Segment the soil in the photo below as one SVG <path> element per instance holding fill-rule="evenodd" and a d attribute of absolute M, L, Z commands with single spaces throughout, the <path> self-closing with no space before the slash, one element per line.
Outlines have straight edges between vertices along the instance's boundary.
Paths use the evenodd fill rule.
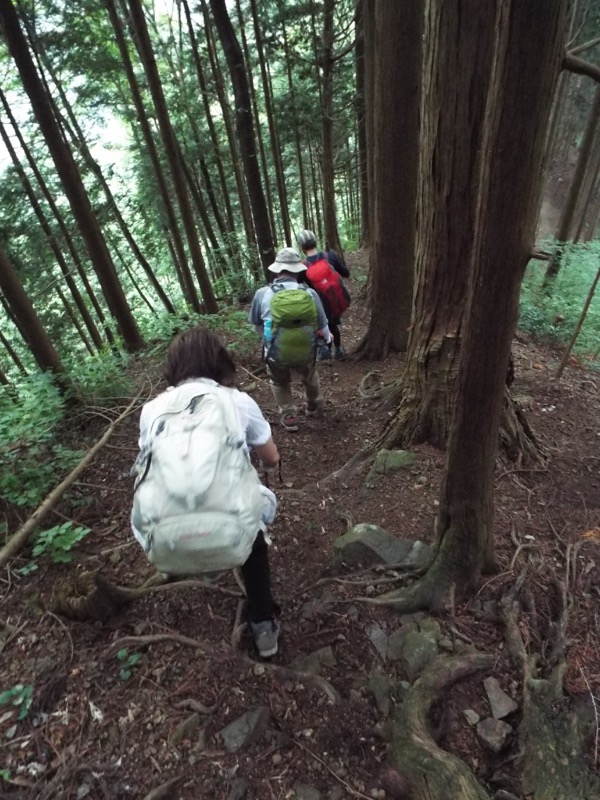
<path fill-rule="evenodd" d="M 0 798 L 41 799 L 170 798 L 177 800 L 282 800 L 289 798 L 406 797 L 401 778 L 387 767 L 386 719 L 366 685 L 374 672 L 393 680 L 392 712 L 408 685 L 400 664 L 382 659 L 367 632 L 374 622 L 389 634 L 405 621 L 391 610 L 362 602 L 394 586 L 396 571 L 334 569 L 334 543 L 351 521 L 374 523 L 404 539 L 431 541 L 445 454 L 426 445 L 415 447 L 418 463 L 406 471 L 377 477 L 367 489 L 363 473 L 347 484 L 325 480 L 380 431 L 387 412 L 357 393 L 362 376 L 373 369 L 382 383 L 400 374 L 401 354 L 377 364 L 350 361 L 319 365 L 326 404 L 322 417 L 302 418 L 298 433 L 282 430 L 258 357 L 244 360 L 239 370 L 240 388 L 250 389 L 271 422 L 282 457 L 282 482 L 270 476 L 281 505 L 272 533 L 271 560 L 275 595 L 282 607 L 280 653 L 270 662 L 260 663 L 246 634 L 233 646 L 232 635 L 241 593 L 232 573 L 224 574 L 208 587 L 169 587 L 138 600 L 104 622 L 72 622 L 48 611 L 52 590 L 70 575 L 96 569 L 116 585 L 139 586 L 154 572 L 128 529 L 132 484 L 129 471 L 136 454 L 138 411 L 129 414 L 47 521 L 45 527 L 70 519 L 93 530 L 75 549 L 72 564 L 56 564 L 40 558 L 38 572 L 23 576 L 17 571 L 31 560 L 26 549 L 3 570 L 0 582 L 1 622 L 9 626 L 0 640 L 0 693 L 16 685 L 33 686 L 32 703 L 20 721 L 11 705 L 0 705 L 0 766 L 9 779 L 0 783 Z M 515 378 L 513 389 L 549 455 L 547 467 L 524 468 L 498 462 L 495 490 L 495 533 L 499 571 L 484 577 L 477 594 L 436 620 L 445 634 L 496 656 L 493 671 L 457 682 L 432 713 L 436 741 L 467 763 L 490 794 L 502 787 L 520 797 L 516 734 L 499 756 L 489 751 L 463 716 L 466 709 L 490 715 L 482 680 L 490 673 L 519 702 L 522 678 L 507 658 L 502 624 L 485 609 L 512 587 L 525 569 L 532 609 L 521 617 L 520 628 L 528 653 L 538 652 L 543 668 L 562 590 L 568 598 L 566 696 L 591 710 L 600 696 L 600 573 L 600 377 L 574 360 L 558 384 L 552 378 L 562 353 L 519 333 L 514 342 Z M 266 730 L 253 742 L 233 754 L 226 750 L 220 731 L 247 711 L 259 707 L 269 709 Z M 107 414 L 92 411 L 71 421 L 64 440 L 90 448 L 107 426 Z M 367 322 L 356 281 L 349 282 L 355 301 L 344 320 L 343 341 L 348 351 L 358 342 Z M 160 361 L 139 360 L 132 368 L 131 385 L 159 387 Z M 312 679 L 296 659 L 329 647 L 320 673 L 327 683 Z M 591 770 L 598 767 L 597 725 L 585 747 Z M 13 531 L 19 525 L 15 509 L 1 508 Z M 360 274 L 364 253 L 349 256 L 354 275 Z M 107 413 L 116 418 L 127 402 Z M 517 728 L 520 712 L 508 721 Z"/>

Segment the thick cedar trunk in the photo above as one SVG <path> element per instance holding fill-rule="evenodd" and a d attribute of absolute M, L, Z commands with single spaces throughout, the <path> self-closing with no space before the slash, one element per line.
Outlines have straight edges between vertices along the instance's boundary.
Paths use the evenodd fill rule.
<path fill-rule="evenodd" d="M 42 371 L 49 371 L 55 374 L 59 386 L 64 391 L 70 387 L 70 382 L 59 355 L 44 329 L 12 265 L 4 251 L 0 249 L 0 288 L 14 316 L 18 322 L 18 326 L 23 335 L 31 353 Z"/>
<path fill-rule="evenodd" d="M 451 578 L 449 583 L 466 592 L 477 583 L 480 571 L 493 565 L 493 480 L 510 350 L 518 315 L 518 301 L 521 282 L 535 239 L 535 225 L 541 190 L 546 131 L 561 63 L 566 0 L 530 0 L 527 4 L 498 0 L 497 40 L 482 149 L 485 155 L 479 179 L 479 204 L 475 220 L 476 240 L 472 253 L 469 304 L 458 375 L 456 410 L 449 443 L 437 530 L 440 547 L 436 562 Z M 470 565 L 466 575 L 463 560 Z"/>
<path fill-rule="evenodd" d="M 437 45 L 428 49 L 424 65 L 423 114 L 420 161 L 421 191 L 417 213 L 416 278 L 413 321 L 409 338 L 406 365 L 395 395 L 390 400 L 401 403 L 382 437 L 386 447 L 401 447 L 425 441 L 443 449 L 447 443 L 454 405 L 454 393 L 468 285 L 470 255 L 472 251 L 477 197 L 474 189 L 480 159 L 485 106 L 493 53 L 492 30 L 486 23 L 489 10 L 476 0 L 462 0 L 457 4 L 430 4 L 425 20 L 425 39 Z M 462 24 L 464 18 L 473 21 L 469 26 Z"/>
<path fill-rule="evenodd" d="M 81 179 L 76 163 L 68 147 L 62 139 L 58 125 L 52 113 L 51 105 L 36 70 L 12 2 L 0 3 L 0 20 L 4 29 L 7 44 L 19 72 L 25 90 L 28 95 L 35 115 L 55 164 L 56 169 L 76 220 L 108 305 L 121 333 L 125 347 L 131 352 L 143 347 L 143 341 L 119 281 L 118 276 Z"/>
<path fill-rule="evenodd" d="M 157 182 L 160 198 L 164 209 L 168 227 L 173 245 L 172 258 L 182 292 L 187 303 L 194 308 L 198 308 L 200 304 L 197 295 L 187 263 L 184 244 L 180 233 L 176 216 L 171 197 L 163 171 L 146 112 L 127 46 L 122 25 L 115 6 L 114 0 L 103 0 L 108 12 L 123 65 L 136 111 L 138 124 L 141 130 L 143 139 Z"/>
<path fill-rule="evenodd" d="M 184 172 L 179 158 L 178 145 L 171 122 L 149 36 L 144 13 L 140 0 L 129 0 L 129 7 L 138 47 L 143 64 L 157 117 L 160 132 L 173 181 L 173 187 L 176 194 L 189 249 L 193 269 L 199 284 L 206 314 L 217 313 L 218 307 L 208 275 L 198 239 Z"/>
<path fill-rule="evenodd" d="M 357 352 L 361 357 L 382 359 L 391 351 L 405 351 L 407 344 L 411 314 L 415 259 L 415 230 L 419 152 L 419 106 L 421 90 L 423 13 L 422 3 L 412 0 L 399 4 L 393 0 L 380 0 L 375 17 L 373 38 L 375 63 L 373 111 L 374 130 L 370 144 L 373 149 L 372 234 L 371 317 L 366 335 Z"/>
<path fill-rule="evenodd" d="M 478 196 L 469 285 L 469 298 L 456 386 L 456 400 L 436 527 L 436 556 L 426 575 L 406 592 L 381 598 L 400 610 L 417 607 L 442 608 L 476 587 L 481 572 L 494 567 L 493 528 L 493 481 L 510 348 L 516 325 L 520 285 L 534 242 L 536 218 L 540 195 L 546 134 L 553 94 L 560 68 L 566 0 L 531 0 L 527 4 L 496 0 L 496 20 L 484 20 L 482 33 L 495 22 L 496 40 L 481 148 L 484 155 L 477 178 Z"/>
<path fill-rule="evenodd" d="M 323 189 L 323 212 L 325 231 L 325 240 L 329 248 L 342 254 L 342 249 L 338 231 L 335 196 L 335 181 L 333 137 L 334 129 L 333 98 L 334 88 L 333 84 L 334 66 L 334 18 L 335 0 L 325 0 L 323 11 L 323 31 L 319 59 L 319 65 L 321 69 L 321 83 L 322 95 L 321 102 L 322 124 L 322 148 L 321 165 Z"/>
<path fill-rule="evenodd" d="M 273 235 L 269 221 L 269 217 L 264 195 L 258 163 L 247 74 L 241 50 L 228 14 L 224 0 L 209 0 L 221 44 L 227 61 L 235 98 L 235 112 L 236 128 L 247 184 L 260 258 L 267 278 L 267 267 L 274 262 L 275 255 Z"/>

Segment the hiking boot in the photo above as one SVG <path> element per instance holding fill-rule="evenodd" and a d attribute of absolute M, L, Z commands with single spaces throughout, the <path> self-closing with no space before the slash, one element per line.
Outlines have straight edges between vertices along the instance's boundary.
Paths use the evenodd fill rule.
<path fill-rule="evenodd" d="M 281 423 L 286 430 L 290 432 L 298 431 L 298 423 L 297 418 L 295 413 L 291 412 L 287 412 L 282 414 L 280 419 Z"/>
<path fill-rule="evenodd" d="M 259 622 L 250 622 L 249 625 L 256 647 L 261 658 L 269 658 L 275 655 L 278 650 L 278 642 L 280 631 L 280 626 L 277 620 L 272 618 Z"/>
<path fill-rule="evenodd" d="M 345 360 L 346 356 L 346 352 L 342 346 L 341 345 L 337 347 L 336 346 L 335 351 L 334 358 L 337 360 Z"/>
<path fill-rule="evenodd" d="M 318 359 L 316 359 L 320 361 L 327 360 L 331 360 L 331 346 L 324 344 L 320 346 L 318 354 Z"/>

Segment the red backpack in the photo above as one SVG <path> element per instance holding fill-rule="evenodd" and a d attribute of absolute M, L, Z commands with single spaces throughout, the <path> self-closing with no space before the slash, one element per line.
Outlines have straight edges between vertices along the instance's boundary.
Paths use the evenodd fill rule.
<path fill-rule="evenodd" d="M 319 253 L 319 258 L 313 263 L 308 265 L 306 276 L 310 283 L 317 292 L 322 300 L 328 318 L 339 318 L 350 305 L 350 296 L 340 276 L 331 265 L 323 253 Z"/>

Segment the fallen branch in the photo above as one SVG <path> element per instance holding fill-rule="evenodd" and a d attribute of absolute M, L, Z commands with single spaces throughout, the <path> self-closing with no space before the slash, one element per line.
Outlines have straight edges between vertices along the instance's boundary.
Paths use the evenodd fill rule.
<path fill-rule="evenodd" d="M 62 497 L 64 493 L 78 478 L 108 440 L 119 423 L 135 409 L 139 393 L 131 402 L 124 412 L 109 426 L 99 441 L 90 449 L 86 455 L 64 480 L 54 489 L 50 493 L 36 510 L 22 526 L 12 536 L 0 551 L 0 568 L 4 566 L 25 544 L 32 533 Z"/>

